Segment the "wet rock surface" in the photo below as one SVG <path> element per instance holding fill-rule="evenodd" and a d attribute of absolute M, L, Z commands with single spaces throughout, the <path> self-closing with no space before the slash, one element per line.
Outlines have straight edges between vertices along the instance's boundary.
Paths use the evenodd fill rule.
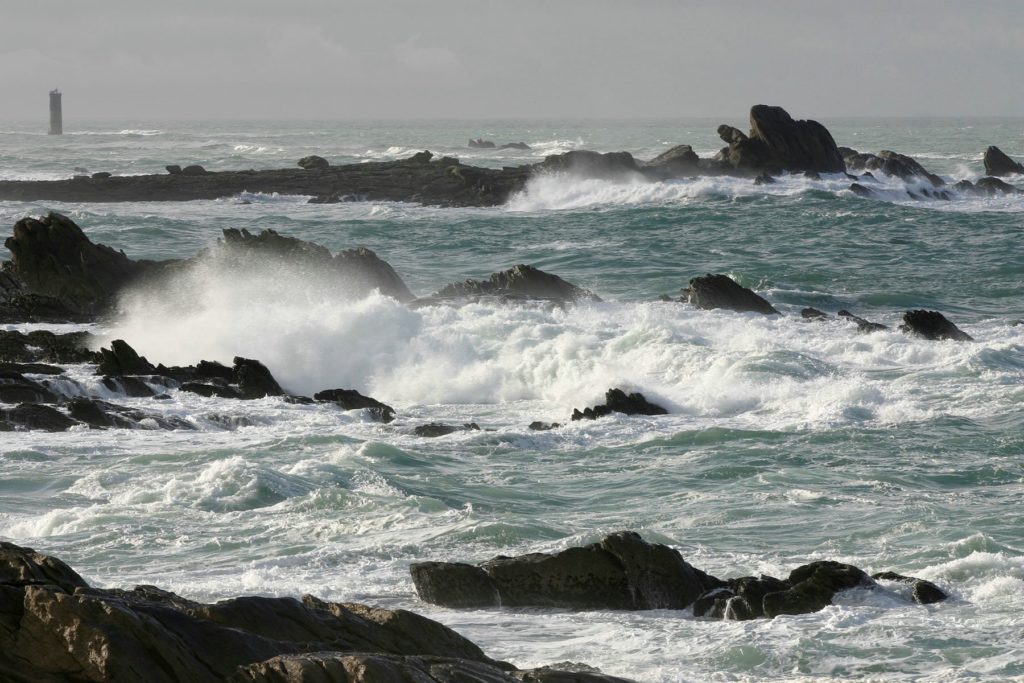
<path fill-rule="evenodd" d="M 940 340 L 973 341 L 973 337 L 964 332 L 939 312 L 918 309 L 906 312 L 903 317 L 903 323 L 900 327 L 901 331 L 930 340 Z"/>
<path fill-rule="evenodd" d="M 605 404 L 586 408 L 582 410 L 575 409 L 570 419 L 576 421 L 585 419 L 592 420 L 615 413 L 622 413 L 628 415 L 667 415 L 667 410 L 661 406 L 651 403 L 639 392 L 629 393 L 617 388 L 607 390 L 605 397 Z"/>
<path fill-rule="evenodd" d="M 983 162 L 986 175 L 991 176 L 1004 176 L 1014 174 L 1024 174 L 1024 164 L 1015 161 L 995 146 L 989 146 L 986 150 L 983 157 Z"/>
<path fill-rule="evenodd" d="M 769 302 L 749 289 L 742 286 L 725 274 L 710 274 L 693 278 L 689 282 L 689 287 L 683 290 L 680 301 L 704 309 L 725 309 L 741 312 L 754 312 L 768 315 L 780 313 Z"/>
<path fill-rule="evenodd" d="M 486 280 L 469 280 L 448 285 L 429 297 L 427 302 L 458 298 L 487 296 L 488 297 L 526 297 L 531 299 L 569 302 L 585 300 L 600 301 L 599 297 L 591 292 L 566 281 L 556 275 L 542 271 L 529 265 L 519 264 L 507 270 L 494 273 Z"/>
<path fill-rule="evenodd" d="M 364 396 L 355 390 L 341 389 L 332 389 L 318 392 L 312 397 L 317 401 L 334 403 L 344 410 L 354 410 L 365 409 L 374 419 L 386 423 L 394 421 L 395 409 L 371 397 Z"/>

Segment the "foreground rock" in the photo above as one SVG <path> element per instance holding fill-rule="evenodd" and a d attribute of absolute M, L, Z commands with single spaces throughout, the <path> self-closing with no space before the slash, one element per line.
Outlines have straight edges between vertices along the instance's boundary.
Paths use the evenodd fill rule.
<path fill-rule="evenodd" d="M 373 419 L 386 423 L 393 422 L 395 415 L 395 409 L 371 397 L 364 396 L 355 390 L 337 389 L 318 391 L 313 398 L 317 401 L 328 402 L 336 404 L 344 410 L 365 410 Z"/>
<path fill-rule="evenodd" d="M 882 590 L 881 586 L 858 567 L 831 561 L 817 561 L 794 569 L 785 580 L 763 575 L 724 580 L 713 577 L 687 563 L 678 551 L 665 545 L 645 543 L 636 532 L 621 532 L 607 536 L 601 542 L 552 554 L 537 553 L 514 557 L 498 557 L 478 565 L 442 562 L 420 562 L 409 567 L 418 595 L 426 602 L 455 608 L 506 607 L 552 607 L 582 609 L 692 609 L 696 616 L 741 620 L 816 612 L 829 606 L 838 592 L 855 588 Z M 933 583 L 888 572 L 876 576 L 880 579 L 903 582 L 914 586 L 914 601 L 923 605 L 947 599 L 946 594 Z"/>
<path fill-rule="evenodd" d="M 476 645 L 441 624 L 407 611 L 380 609 L 353 603 L 330 603 L 308 595 L 299 600 L 291 598 L 240 597 L 212 604 L 197 603 L 152 586 L 139 586 L 131 590 L 91 588 L 75 571 L 59 560 L 10 543 L 0 542 L 0 680 L 16 683 L 133 683 L 140 680 L 149 683 L 219 683 L 226 680 L 319 683 L 326 680 L 360 683 L 407 680 L 468 683 L 480 683 L 527 680 L 595 683 L 623 680 L 594 674 L 570 674 L 566 679 L 538 670 L 540 678 L 487 657 Z"/>
<path fill-rule="evenodd" d="M 846 166 L 835 142 L 828 130 L 817 121 L 807 120 L 795 121 L 782 107 L 762 105 L 756 105 L 750 109 L 750 130 L 749 135 L 731 126 L 723 125 L 718 128 L 719 136 L 729 145 L 719 153 L 717 158 L 734 168 L 745 170 L 754 176 L 762 173 L 777 174 L 784 171 L 793 172 L 823 172 L 836 173 L 845 171 Z"/>
<path fill-rule="evenodd" d="M 418 301 L 417 304 L 441 303 L 447 300 L 460 299 L 477 299 L 481 297 L 493 297 L 511 300 L 521 299 L 536 300 L 550 300 L 564 303 L 580 301 L 601 301 L 596 294 L 572 284 L 553 274 L 545 272 L 529 265 L 519 264 L 508 270 L 494 273 L 486 280 L 469 280 L 448 285 L 429 297 Z"/>
<path fill-rule="evenodd" d="M 766 300 L 747 288 L 743 287 L 724 274 L 709 274 L 691 279 L 687 289 L 682 290 L 681 302 L 688 303 L 703 309 L 725 309 L 741 312 L 755 312 L 765 314 L 778 314 L 779 312 Z"/>
<path fill-rule="evenodd" d="M 940 340 L 973 341 L 973 337 L 964 332 L 939 312 L 923 310 L 913 310 L 905 313 L 903 317 L 903 323 L 900 327 L 901 331 L 930 340 Z"/>
<path fill-rule="evenodd" d="M 928 171 L 919 163 L 911 157 L 888 150 L 882 150 L 877 154 L 863 153 L 847 148 L 842 148 L 844 152 L 844 161 L 848 170 L 852 172 L 867 171 L 876 171 L 891 176 L 898 177 L 905 181 L 924 180 L 936 187 L 943 187 L 946 183 L 942 178 Z"/>
<path fill-rule="evenodd" d="M 628 415 L 667 415 L 667 410 L 661 406 L 651 403 L 639 392 L 627 394 L 622 390 L 617 388 L 607 390 L 605 397 L 605 404 L 586 408 L 582 411 L 575 408 L 570 420 L 576 421 L 586 419 L 593 420 L 616 412 Z"/>
<path fill-rule="evenodd" d="M 1024 164 L 1015 161 L 1008 156 L 995 146 L 989 146 L 984 153 L 983 161 L 986 175 L 991 176 L 1004 176 L 1014 174 L 1024 174 Z"/>

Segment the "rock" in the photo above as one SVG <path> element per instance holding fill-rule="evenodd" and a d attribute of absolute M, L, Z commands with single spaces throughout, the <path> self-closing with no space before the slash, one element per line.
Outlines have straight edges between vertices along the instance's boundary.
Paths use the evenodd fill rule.
<path fill-rule="evenodd" d="M 8 272 L 19 279 L 33 293 L 54 297 L 68 304 L 69 310 L 95 314 L 105 309 L 119 290 L 136 279 L 147 269 L 147 265 L 132 261 L 120 252 L 103 245 L 93 244 L 70 218 L 51 211 L 47 216 L 37 219 L 29 217 L 18 221 L 14 226 L 13 235 L 4 242 L 12 257 Z"/>
<path fill-rule="evenodd" d="M 846 166 L 852 170 L 860 170 L 879 171 L 891 176 L 898 177 L 906 181 L 921 180 L 926 180 L 936 187 L 941 187 L 945 185 L 945 181 L 940 177 L 928 171 L 911 157 L 887 150 L 882 150 L 877 155 L 871 154 L 857 154 L 845 158 Z"/>
<path fill-rule="evenodd" d="M 690 175 L 695 175 L 699 173 L 699 158 L 690 145 L 677 145 L 657 156 L 643 165 L 643 169 L 647 175 L 654 173 L 659 177 L 667 178 Z"/>
<path fill-rule="evenodd" d="M 233 371 L 240 396 L 243 400 L 250 400 L 263 398 L 269 396 L 280 396 L 286 394 L 263 364 L 256 360 L 235 357 Z"/>
<path fill-rule="evenodd" d="M 762 575 L 758 577 L 744 577 L 727 580 L 727 587 L 712 588 L 697 598 L 693 604 L 694 616 L 703 616 L 722 619 L 743 621 L 765 616 L 763 609 L 763 597 L 770 593 L 787 590 L 791 587 L 788 582 L 770 576 Z"/>
<path fill-rule="evenodd" d="M 561 425 L 560 423 L 536 421 L 529 423 L 528 428 L 535 431 L 547 431 L 559 428 Z"/>
<path fill-rule="evenodd" d="M 762 601 L 762 609 L 765 616 L 772 618 L 781 615 L 795 615 L 816 612 L 830 605 L 835 594 L 840 591 L 858 587 L 872 586 L 873 582 L 868 575 L 857 567 L 832 561 L 817 561 L 794 569 L 790 574 L 787 581 L 789 589 L 764 594 Z"/>
<path fill-rule="evenodd" d="M 638 174 L 640 169 L 632 155 L 627 152 L 598 153 L 586 150 L 575 150 L 561 154 L 548 156 L 538 167 L 551 171 L 569 173 L 580 176 L 590 178 L 620 179 L 634 176 Z"/>
<path fill-rule="evenodd" d="M 101 348 L 100 352 L 101 358 L 96 374 L 108 376 L 135 375 L 143 375 L 152 374 L 156 369 L 145 357 L 140 357 L 136 351 L 122 339 L 112 340 L 110 349 Z"/>
<path fill-rule="evenodd" d="M 181 175 L 191 176 L 198 175 L 203 175 L 207 173 L 204 167 L 200 165 L 188 165 L 181 169 Z"/>
<path fill-rule="evenodd" d="M 184 429 L 190 430 L 195 428 L 189 423 L 179 418 L 169 418 L 100 400 L 76 397 L 68 402 L 69 415 L 76 420 L 96 428 L 146 429 L 155 428 L 170 430 Z"/>
<path fill-rule="evenodd" d="M 492 274 L 488 280 L 468 280 L 464 282 L 451 284 L 432 295 L 430 299 L 483 296 L 502 296 L 525 297 L 540 299 L 551 299 L 563 302 L 573 302 L 583 300 L 600 301 L 599 297 L 591 292 L 576 286 L 551 273 L 547 273 L 531 266 L 520 264 L 508 270 Z"/>
<path fill-rule="evenodd" d="M 470 139 L 467 145 L 471 148 L 480 148 L 491 149 L 496 147 L 496 144 L 492 141 L 482 139 Z"/>
<path fill-rule="evenodd" d="M 985 150 L 983 161 L 986 175 L 991 176 L 1004 176 L 1014 174 L 1024 174 L 1024 165 L 1012 159 L 995 146 L 990 146 Z"/>
<path fill-rule="evenodd" d="M 521 142 L 504 143 L 506 144 L 501 145 L 501 149 L 514 149 L 526 151 L 533 149 L 526 143 L 519 141 Z"/>
<path fill-rule="evenodd" d="M 53 365 L 38 363 L 20 363 L 0 362 L 0 374 L 4 373 L 31 374 L 60 375 L 64 373 L 64 369 Z"/>
<path fill-rule="evenodd" d="M 26 378 L 18 372 L 6 372 L 0 371 L 0 403 L 14 404 L 19 403 L 29 403 L 33 404 L 42 403 L 56 403 L 60 400 L 57 395 L 41 384 Z"/>
<path fill-rule="evenodd" d="M 480 427 L 475 423 L 470 422 L 460 426 L 456 426 L 437 423 L 431 423 L 424 425 L 420 425 L 414 428 L 414 434 L 419 437 L 432 438 L 448 435 L 458 431 L 479 431 Z"/>
<path fill-rule="evenodd" d="M 583 419 L 594 419 L 616 412 L 623 413 L 627 415 L 667 415 L 667 410 L 660 406 L 648 402 L 640 392 L 627 394 L 619 388 L 608 389 L 605 396 L 606 403 L 592 408 L 585 408 L 582 412 L 577 409 L 573 412 L 571 419 L 575 421 Z"/>
<path fill-rule="evenodd" d="M 814 171 L 805 171 L 803 175 L 806 178 L 812 180 L 820 180 L 822 179 L 820 174 Z"/>
<path fill-rule="evenodd" d="M 849 190 L 858 196 L 868 198 L 875 196 L 876 193 L 871 189 L 859 183 L 853 183 L 849 186 Z"/>
<path fill-rule="evenodd" d="M 903 317 L 903 324 L 899 327 L 900 331 L 930 340 L 941 340 L 974 341 L 972 337 L 961 330 L 939 312 L 923 310 L 913 310 L 905 313 Z"/>
<path fill-rule="evenodd" d="M 688 288 L 683 290 L 680 301 L 689 303 L 702 309 L 715 309 L 722 308 L 739 312 L 755 312 L 765 314 L 778 314 L 777 310 L 767 301 L 749 289 L 743 287 L 724 274 L 707 275 L 690 279 Z"/>
<path fill-rule="evenodd" d="M 93 338 L 88 332 L 76 332 L 59 335 L 49 331 L 37 330 L 28 333 L 0 330 L 0 362 L 33 362 L 46 361 L 60 363 L 73 363 L 98 362 L 97 354 L 87 348 Z"/>
<path fill-rule="evenodd" d="M 292 262 L 304 264 L 328 264 L 332 258 L 329 250 L 319 245 L 296 238 L 281 235 L 272 229 L 263 230 L 255 236 L 247 230 L 229 228 L 222 231 L 224 247 L 219 255 L 230 257 L 245 255 L 254 255 L 262 259 L 270 259 L 281 262 Z M 246 261 L 243 266 L 249 266 Z"/>
<path fill-rule="evenodd" d="M 801 310 L 801 317 L 804 319 L 824 319 L 829 318 L 827 314 L 815 308 L 811 307 L 806 307 Z"/>
<path fill-rule="evenodd" d="M 870 333 L 878 331 L 887 330 L 887 326 L 882 324 L 871 322 L 864 319 L 853 314 L 846 309 L 842 309 L 837 314 L 838 317 L 847 319 L 857 324 L 859 333 Z"/>
<path fill-rule="evenodd" d="M 407 163 L 416 164 L 428 164 L 433 157 L 433 155 L 430 151 L 425 150 L 414 154 L 406 160 Z"/>
<path fill-rule="evenodd" d="M 975 189 L 989 196 L 1009 194 L 1022 194 L 1024 191 L 997 178 L 993 177 L 983 177 L 974 184 Z"/>
<path fill-rule="evenodd" d="M 697 596 L 722 582 L 690 566 L 676 550 L 663 545 L 646 543 L 635 532 L 622 532 L 608 536 L 600 542 L 583 547 L 573 547 L 555 554 L 536 553 L 513 557 L 497 557 L 476 567 L 460 563 L 414 563 L 410 569 L 418 594 L 426 601 L 452 607 L 480 607 L 500 605 L 506 607 L 554 607 L 578 609 L 679 609 L 689 606 Z"/>
<path fill-rule="evenodd" d="M 762 185 L 773 184 L 777 182 L 769 173 L 763 173 L 759 175 L 754 179 L 754 185 Z"/>
<path fill-rule="evenodd" d="M 315 155 L 311 155 L 302 158 L 297 162 L 298 166 L 307 170 L 323 170 L 330 167 L 330 163 L 322 157 Z"/>
<path fill-rule="evenodd" d="M 106 376 L 101 380 L 104 386 L 112 392 L 135 398 L 146 398 L 155 396 L 157 392 L 153 390 L 141 376 L 119 375 L 121 376 Z M 154 379 L 158 381 L 163 378 L 147 376 L 147 379 Z"/>
<path fill-rule="evenodd" d="M 905 583 L 912 585 L 912 596 L 915 602 L 919 604 L 932 604 L 946 600 L 949 596 L 934 583 L 926 580 L 906 576 L 893 572 L 883 572 L 872 575 L 873 580 L 881 580 Z"/>
<path fill-rule="evenodd" d="M 186 382 L 179 387 L 179 390 L 200 395 L 208 398 L 215 397 L 229 399 L 242 399 L 241 393 L 232 387 L 219 384 L 195 382 Z"/>
<path fill-rule="evenodd" d="M 809 171 L 835 173 L 845 171 L 846 165 L 831 135 L 825 127 L 816 121 L 806 120 L 795 121 L 783 108 L 756 104 L 750 111 L 751 134 L 747 135 L 730 126 L 723 125 L 718 128 L 719 136 L 729 145 L 720 155 L 722 160 L 733 167 L 754 172 L 766 171 L 774 174 L 782 171 L 797 172 Z"/>
<path fill-rule="evenodd" d="M 388 424 L 394 420 L 395 410 L 391 407 L 371 397 L 364 396 L 355 390 L 343 389 L 332 389 L 318 392 L 312 397 L 317 401 L 332 402 L 346 410 L 354 410 L 365 409 L 374 419 Z"/>
<path fill-rule="evenodd" d="M 59 559 L 39 553 L 31 548 L 21 547 L 9 542 L 0 541 L 0 586 L 13 587 L 22 587 L 34 585 L 51 585 L 70 594 L 78 588 L 88 588 L 87 582 L 70 567 Z"/>
<path fill-rule="evenodd" d="M 341 251 L 334 258 L 333 266 L 341 277 L 347 289 L 360 294 L 368 293 L 373 290 L 378 290 L 381 294 L 392 297 L 403 303 L 408 302 L 416 298 L 407 287 L 401 278 L 387 262 L 379 258 L 372 250 L 362 247 Z"/>
<path fill-rule="evenodd" d="M 170 165 L 166 165 L 165 168 L 169 175 L 180 175 L 182 172 L 182 166 L 175 164 Z"/>
<path fill-rule="evenodd" d="M 97 179 L 104 179 L 112 177 L 112 173 L 108 172 L 98 172 L 92 174 L 90 178 Z"/>
<path fill-rule="evenodd" d="M 0 409 L 0 424 L 7 423 L 11 428 L 55 432 L 65 431 L 78 423 L 57 410 L 42 404 L 22 403 L 11 409 Z"/>

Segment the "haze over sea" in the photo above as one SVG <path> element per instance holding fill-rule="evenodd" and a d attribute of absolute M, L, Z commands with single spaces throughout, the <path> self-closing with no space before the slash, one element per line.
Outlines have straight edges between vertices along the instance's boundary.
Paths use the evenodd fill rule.
<path fill-rule="evenodd" d="M 286 389 L 303 395 L 334 387 L 354 388 L 396 407 L 399 417 L 388 426 L 324 405 L 292 405 L 277 397 L 236 403 L 179 392 L 148 409 L 187 419 L 199 431 L 91 430 L 3 433 L 0 437 L 0 536 L 62 558 L 97 586 L 153 584 L 202 601 L 244 594 L 301 595 L 412 609 L 454 628 L 494 656 L 525 667 L 572 659 L 642 681 L 911 680 L 1003 680 L 1024 678 L 1024 321 L 1024 196 L 914 201 L 898 178 L 868 181 L 878 198 L 857 197 L 842 174 L 815 179 L 790 175 L 763 187 L 735 177 L 627 184 L 545 175 L 503 207 L 454 209 L 372 201 L 311 206 L 305 198 L 246 194 L 213 201 L 95 204 L 0 202 L 0 226 L 52 209 L 69 215 L 91 238 L 138 258 L 185 258 L 217 239 L 224 228 L 271 229 L 330 248 L 373 248 L 419 296 L 525 262 L 600 294 L 604 301 L 563 308 L 485 304 L 411 309 L 379 294 L 358 301 L 297 274 L 253 272 L 244 278 L 209 271 L 182 285 L 173 302 L 149 294 L 126 298 L 118 319 L 87 328 L 107 339 L 123 338 L 154 363 L 183 364 L 243 356 L 262 360 Z M 201 164 L 209 170 L 292 167 L 300 156 L 319 154 L 334 164 L 403 158 L 423 149 L 492 168 L 533 162 L 567 150 L 627 151 L 644 160 L 684 142 L 705 158 L 721 147 L 716 124 L 747 125 L 740 119 L 640 121 L 66 123 L 63 137 L 47 137 L 42 123 L 0 124 L 0 179 L 72 177 L 75 167 L 124 174 L 161 173 L 165 164 Z M 776 575 L 818 558 L 930 579 L 952 594 L 951 601 L 925 607 L 856 589 L 819 613 L 744 622 L 697 619 L 687 611 L 450 610 L 418 601 L 407 568 L 419 560 L 481 561 L 495 555 L 560 550 L 624 528 L 678 548 L 693 565 L 719 576 Z M 897 150 L 949 180 L 979 178 L 983 149 L 995 143 L 1014 159 L 1024 158 L 1024 119 L 822 119 L 838 143 L 862 151 Z M 656 300 L 707 272 L 728 274 L 773 302 L 782 317 L 705 310 Z M 671 414 L 657 417 L 615 415 L 542 433 L 526 428 L 534 420 L 566 422 L 573 409 L 598 404 L 611 386 L 640 392 Z M 896 331 L 904 310 L 938 309 L 977 340 L 973 343 L 923 341 Z M 833 313 L 844 308 L 891 329 L 866 336 L 845 321 L 806 322 L 798 314 L 807 305 Z M 430 440 L 411 435 L 414 424 L 477 422 L 483 429 Z M 530 144 L 531 150 L 467 149 L 468 137 Z M 70 373 L 100 396 L 105 390 L 87 365 Z M 252 426 L 224 427 L 244 416 Z"/>

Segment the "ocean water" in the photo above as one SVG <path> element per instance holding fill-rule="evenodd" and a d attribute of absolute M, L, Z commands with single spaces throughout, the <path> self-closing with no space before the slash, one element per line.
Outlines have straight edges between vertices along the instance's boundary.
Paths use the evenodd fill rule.
<path fill-rule="evenodd" d="M 352 387 L 395 406 L 399 418 L 388 426 L 323 406 L 294 406 L 277 399 L 236 402 L 175 393 L 165 402 L 112 396 L 83 365 L 60 388 L 187 419 L 196 431 L 88 431 L 0 434 L 0 537 L 59 556 L 98 586 L 155 584 L 194 599 L 214 600 L 245 593 L 318 596 L 415 610 L 459 630 L 494 656 L 524 667 L 572 659 L 642 681 L 1024 680 L 1024 340 L 1023 197 L 913 201 L 900 181 L 878 179 L 879 200 L 854 196 L 845 177 L 785 177 L 770 187 L 724 177 L 660 183 L 616 183 L 551 176 L 538 179 L 505 207 L 446 210 L 398 203 L 305 204 L 305 198 L 246 194 L 214 201 L 106 204 L 0 202 L 0 225 L 52 209 L 69 215 L 94 239 L 139 258 L 191 257 L 228 227 L 275 230 L 335 249 L 372 247 L 422 296 L 453 282 L 527 262 L 597 292 L 605 301 L 566 308 L 480 304 L 412 310 L 379 294 L 361 300 L 324 287 L 311 275 L 267 270 L 239 277 L 200 267 L 168 288 L 126 295 L 115 319 L 85 328 L 105 339 L 123 337 L 152 361 L 168 363 L 260 358 L 293 393 Z M 62 138 L 46 137 L 43 124 L 0 124 L 0 178 L 68 178 L 76 167 L 125 173 L 158 172 L 167 163 L 200 163 L 211 169 L 284 167 L 313 152 L 339 163 L 401 158 L 423 148 L 489 167 L 525 163 L 569 149 L 627 150 L 644 159 L 684 142 L 705 156 L 716 150 L 715 119 L 647 122 L 72 123 Z M 716 575 L 785 574 L 799 564 L 825 558 L 931 579 L 953 595 L 949 602 L 921 607 L 890 593 L 850 591 L 818 614 L 745 622 L 712 621 L 673 611 L 449 610 L 419 602 L 408 574 L 408 563 L 427 559 L 481 561 L 497 554 L 556 551 L 625 528 L 678 548 L 691 563 Z M 908 153 L 949 180 L 981 177 L 981 154 L 989 143 L 1024 158 L 1024 119 L 999 120 L 824 120 L 841 146 Z M 844 308 L 895 328 L 907 308 L 939 309 L 977 340 L 973 343 L 928 342 L 891 330 L 867 336 L 841 321 L 804 322 L 798 312 L 806 305 L 832 312 Z M 659 302 L 705 272 L 725 272 L 764 295 L 785 314 L 777 319 Z M 611 417 L 540 433 L 526 428 L 534 420 L 566 422 L 573 409 L 596 404 L 610 386 L 638 390 L 670 411 L 666 417 Z M 476 421 L 484 430 L 431 439 L 412 436 L 414 425 Z M 531 144 L 530 151 L 466 149 L 470 137 Z"/>

